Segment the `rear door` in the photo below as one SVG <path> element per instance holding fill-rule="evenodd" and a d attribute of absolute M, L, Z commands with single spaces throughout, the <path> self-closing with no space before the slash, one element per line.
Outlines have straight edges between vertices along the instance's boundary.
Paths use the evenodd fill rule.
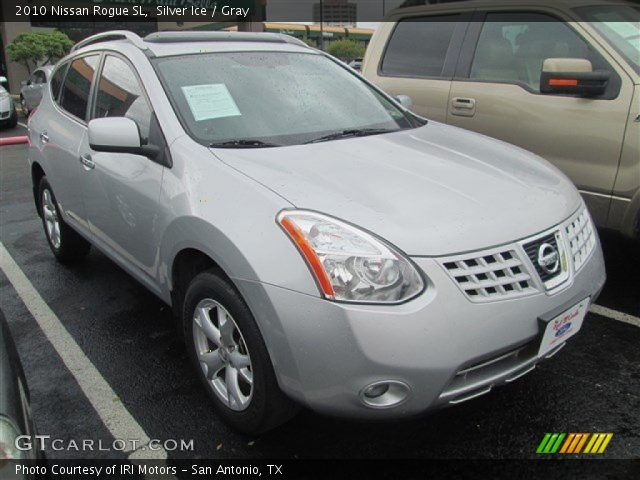
<path fill-rule="evenodd" d="M 100 59 L 100 54 L 94 53 L 75 58 L 71 62 L 67 71 L 58 97 L 54 99 L 54 110 L 39 126 L 36 138 L 43 155 L 46 159 L 45 169 L 58 203 L 63 212 L 66 221 L 77 229 L 88 233 L 86 221 L 86 210 L 83 200 L 81 184 L 83 180 L 82 169 L 80 162 L 80 146 L 87 130 L 87 113 L 92 82 Z"/>
<path fill-rule="evenodd" d="M 404 18 L 397 23 L 382 23 L 379 28 L 383 30 L 375 36 L 385 44 L 373 46 L 374 51 L 381 53 L 365 63 L 364 75 L 375 84 L 394 97 L 401 94 L 410 96 L 413 102 L 412 110 L 421 115 L 439 121 L 445 121 L 450 87 L 467 23 L 471 16 L 470 12 Z"/>
<path fill-rule="evenodd" d="M 158 201 L 164 167 L 146 157 L 133 154 L 96 152 L 90 149 L 87 135 L 83 140 L 79 153 L 83 157 L 82 182 L 85 202 L 92 235 L 95 243 L 149 286 L 154 289 L 151 279 L 155 265 L 158 241 Z M 164 145 L 164 139 L 141 81 L 131 63 L 123 57 L 114 53 L 106 53 L 99 78 L 96 83 L 91 118 L 116 117 L 127 117 L 135 121 L 143 144 Z"/>
<path fill-rule="evenodd" d="M 540 155 L 553 163 L 569 176 L 582 192 L 597 223 L 605 226 L 619 160 L 627 115 L 634 86 L 624 71 L 580 29 L 580 24 L 567 23 L 554 13 L 539 11 L 495 11 L 482 14 L 484 22 L 473 23 L 469 28 L 455 79 L 452 83 L 447 119 L 448 123 L 479 132 L 517 145 Z M 611 73 L 608 89 L 602 96 L 593 98 L 541 94 L 539 87 L 542 64 L 545 58 L 588 58 L 595 70 L 604 69 Z"/>

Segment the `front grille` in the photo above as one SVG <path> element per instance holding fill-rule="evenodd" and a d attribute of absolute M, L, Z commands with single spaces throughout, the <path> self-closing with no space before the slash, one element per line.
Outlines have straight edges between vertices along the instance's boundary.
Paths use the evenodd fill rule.
<path fill-rule="evenodd" d="M 541 280 L 546 284 L 562 274 L 563 270 L 559 264 L 557 270 L 551 273 L 547 272 L 538 262 L 538 254 L 541 245 L 546 244 L 553 246 L 560 256 L 561 250 L 554 231 L 550 233 L 531 242 L 523 244 L 523 247 L 526 253 L 533 265 Z"/>
<path fill-rule="evenodd" d="M 10 116 L 10 112 L 6 111 L 8 112 L 0 112 L 0 118 L 4 119 L 9 117 Z"/>
<path fill-rule="evenodd" d="M 596 244 L 596 239 L 590 217 L 585 207 L 581 212 L 568 223 L 565 228 L 566 234 L 569 242 L 571 255 L 573 259 L 574 266 L 574 270 L 577 271 L 581 268 L 593 250 Z"/>
<path fill-rule="evenodd" d="M 522 261 L 514 249 L 506 248 L 501 250 L 496 250 L 448 258 L 441 261 L 443 266 L 469 299 L 475 302 L 479 302 L 511 298 L 529 294 L 537 291 Z"/>
<path fill-rule="evenodd" d="M 475 252 L 438 258 L 438 261 L 464 293 L 467 298 L 474 302 L 487 302 L 520 297 L 538 292 L 542 290 L 554 291 L 567 283 L 571 275 L 570 264 L 574 266 L 574 271 L 578 271 L 590 257 L 597 242 L 597 234 L 587 210 L 585 206 L 579 211 L 575 213 L 560 226 L 524 240 L 511 244 Z M 556 269 L 551 268 L 554 250 L 557 254 L 558 265 Z M 540 249 L 545 244 L 549 244 L 546 248 Z"/>

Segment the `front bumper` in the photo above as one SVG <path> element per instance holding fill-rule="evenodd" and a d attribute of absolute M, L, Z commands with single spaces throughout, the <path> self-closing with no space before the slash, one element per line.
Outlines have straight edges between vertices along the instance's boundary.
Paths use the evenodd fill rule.
<path fill-rule="evenodd" d="M 512 381 L 531 370 L 540 360 L 537 348 L 539 329 L 538 318 L 565 306 L 579 297 L 595 299 L 606 281 L 601 245 L 597 241 L 594 249 L 579 271 L 572 276 L 561 289 L 512 299 L 475 304 L 466 297 L 435 258 L 414 258 L 415 263 L 426 273 L 430 281 L 427 289 L 420 297 L 401 305 L 388 306 L 341 304 L 262 283 L 237 280 L 237 284 L 256 317 L 268 347 L 281 388 L 291 397 L 315 410 L 331 414 L 365 418 L 392 418 L 417 414 L 435 407 L 458 403 L 487 392 L 494 386 Z M 365 386 L 381 381 L 394 381 L 408 386 L 409 391 L 407 399 L 393 408 L 372 408 L 363 403 L 361 392 Z"/>

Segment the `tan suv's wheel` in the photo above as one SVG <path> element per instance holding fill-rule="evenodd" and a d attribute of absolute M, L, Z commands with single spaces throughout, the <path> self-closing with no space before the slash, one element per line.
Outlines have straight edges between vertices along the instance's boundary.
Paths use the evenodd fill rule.
<path fill-rule="evenodd" d="M 297 413 L 297 407 L 283 394 L 278 385 L 268 353 L 260 332 L 250 311 L 236 290 L 215 271 L 206 271 L 196 276 L 188 286 L 182 310 L 182 323 L 188 352 L 200 379 L 212 400 L 216 411 L 226 422 L 239 431 L 249 434 L 257 434 L 276 427 Z"/>
<path fill-rule="evenodd" d="M 78 261 L 84 258 L 88 253 L 90 249 L 90 244 L 82 237 L 67 225 L 62 218 L 52 189 L 45 176 L 40 180 L 39 189 L 39 208 L 42 219 L 45 235 L 49 245 L 56 259 L 62 263 L 70 263 Z"/>

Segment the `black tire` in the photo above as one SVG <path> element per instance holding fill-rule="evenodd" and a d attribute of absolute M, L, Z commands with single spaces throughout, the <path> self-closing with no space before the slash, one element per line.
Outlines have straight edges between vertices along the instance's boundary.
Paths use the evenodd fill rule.
<path fill-rule="evenodd" d="M 44 230 L 47 241 L 54 255 L 58 261 L 64 264 L 76 263 L 84 258 L 89 252 L 91 247 L 90 243 L 68 226 L 61 217 L 59 213 L 59 208 L 52 189 L 46 177 L 42 177 L 38 190 L 38 202 L 39 212 L 41 216 Z M 50 236 L 47 226 L 45 215 L 44 198 L 45 192 L 49 193 L 52 200 L 59 227 L 59 242 L 54 242 Z"/>
<path fill-rule="evenodd" d="M 259 434 L 279 426 L 297 413 L 299 407 L 286 396 L 279 388 L 268 352 L 260 332 L 251 312 L 240 295 L 231 284 L 212 269 L 198 274 L 188 286 L 182 308 L 182 323 L 184 336 L 189 355 L 199 378 L 213 402 L 215 410 L 228 425 L 242 433 L 252 435 Z M 253 376 L 253 391 L 247 407 L 242 411 L 233 410 L 216 395 L 198 360 L 193 331 L 193 320 L 196 308 L 203 299 L 211 299 L 222 305 L 232 317 L 245 342 L 251 358 L 251 368 Z"/>
<path fill-rule="evenodd" d="M 14 110 L 13 113 L 8 123 L 8 128 L 13 129 L 17 127 L 18 121 L 18 117 L 17 113 L 14 108 Z"/>

